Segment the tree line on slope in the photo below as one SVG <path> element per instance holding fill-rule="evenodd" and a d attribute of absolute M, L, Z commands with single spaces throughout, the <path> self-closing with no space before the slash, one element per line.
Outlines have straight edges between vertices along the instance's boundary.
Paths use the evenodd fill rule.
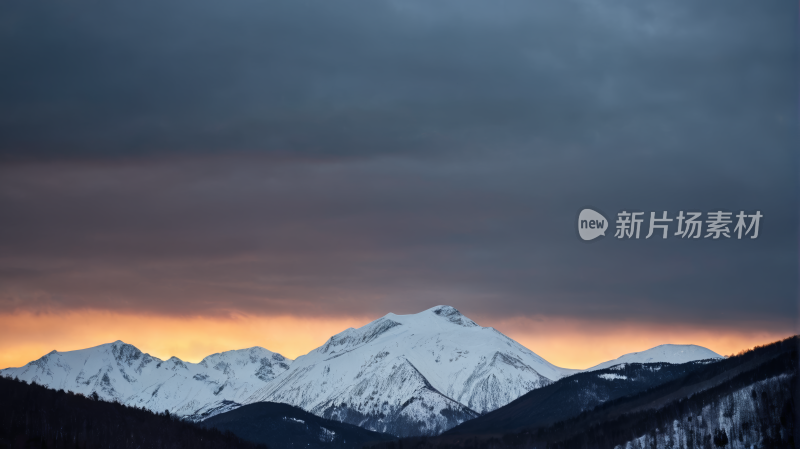
<path fill-rule="evenodd" d="M 766 370 L 759 373 L 746 373 L 736 380 L 671 403 L 662 408 L 623 415 L 612 421 L 593 426 L 567 439 L 547 446 L 554 449 L 597 447 L 625 447 L 633 449 L 662 449 L 685 448 L 689 449 L 736 448 L 795 448 L 797 372 L 772 375 Z M 749 385 L 740 385 L 748 380 L 756 381 Z"/>
<path fill-rule="evenodd" d="M 0 449 L 34 448 L 39 449 L 84 449 L 115 448 L 146 449 L 266 449 L 266 445 L 258 445 L 242 440 L 229 432 L 224 433 L 214 429 L 205 429 L 170 415 L 168 411 L 156 413 L 144 409 L 99 400 L 96 395 L 90 397 L 61 390 L 56 391 L 36 384 L 7 378 L 0 378 Z"/>

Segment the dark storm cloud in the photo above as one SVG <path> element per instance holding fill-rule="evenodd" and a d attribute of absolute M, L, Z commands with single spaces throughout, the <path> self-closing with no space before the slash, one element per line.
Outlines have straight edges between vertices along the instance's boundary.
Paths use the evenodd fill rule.
<path fill-rule="evenodd" d="M 440 151 L 446 148 L 527 145 L 542 138 L 603 149 L 619 146 L 620 134 L 627 133 L 625 143 L 663 150 L 676 130 L 701 134 L 722 111 L 733 129 L 757 119 L 775 121 L 776 116 L 762 117 L 766 106 L 784 116 L 793 110 L 776 111 L 776 96 L 785 96 L 795 81 L 788 71 L 795 18 L 780 4 L 726 4 L 724 9 L 705 5 L 567 2 L 532 5 L 514 1 L 495 6 L 477 2 L 315 2 L 305 3 L 244 1 L 232 5 L 202 1 L 113 3 L 102 2 L 35 4 L 19 2 L 3 6 L 1 49 L 4 63 L 0 79 L 0 141 L 3 158 L 124 156 L 165 152 L 258 151 L 332 157 L 379 152 Z M 613 137 L 605 136 L 607 128 L 618 128 Z"/>
<path fill-rule="evenodd" d="M 1 310 L 84 307 L 185 314 L 233 311 L 332 314 L 411 312 L 440 303 L 450 303 L 469 312 L 500 316 L 543 314 L 679 322 L 767 323 L 789 329 L 796 319 L 797 263 L 796 5 L 776 2 L 677 3 L 607 2 L 502 3 L 452 2 L 251 2 L 225 4 L 213 2 L 61 3 L 44 6 L 27 3 L 0 6 L 0 161 L 0 209 L 0 306 Z M 577 241 L 573 220 L 584 204 L 614 214 L 620 210 L 762 210 L 762 236 L 756 241 Z"/>

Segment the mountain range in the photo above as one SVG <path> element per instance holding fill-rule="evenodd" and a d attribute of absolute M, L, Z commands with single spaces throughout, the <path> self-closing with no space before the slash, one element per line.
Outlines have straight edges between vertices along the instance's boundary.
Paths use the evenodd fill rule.
<path fill-rule="evenodd" d="M 293 405 L 320 417 L 398 436 L 435 435 L 506 405 L 529 392 L 545 387 L 580 371 L 557 367 L 493 328 L 480 326 L 451 306 L 438 306 L 416 314 L 406 315 L 389 314 L 358 329 L 351 328 L 331 337 L 325 344 L 294 361 L 260 347 L 225 352 L 209 356 L 196 364 L 182 361 L 175 357 L 163 361 L 120 341 L 82 350 L 63 352 L 54 351 L 22 367 L 1 370 L 0 375 L 70 391 L 161 412 L 168 409 L 172 414 L 200 421 L 247 404 L 271 402 Z M 699 346 L 663 345 L 647 351 L 627 355 L 586 370 L 599 370 L 630 363 L 681 363 L 689 361 L 721 358 L 718 354 Z"/>
<path fill-rule="evenodd" d="M 277 376 L 288 370 L 292 361 L 278 354 L 259 347 L 213 354 L 196 364 L 182 361 L 174 356 L 165 361 L 144 353 L 132 345 L 116 342 L 82 350 L 62 352 L 53 351 L 39 359 L 19 368 L 11 368 L 0 371 L 1 375 L 89 396 L 96 393 L 99 398 L 160 412 L 168 410 L 173 414 L 199 420 L 236 407 L 257 390 L 267 385 Z"/>

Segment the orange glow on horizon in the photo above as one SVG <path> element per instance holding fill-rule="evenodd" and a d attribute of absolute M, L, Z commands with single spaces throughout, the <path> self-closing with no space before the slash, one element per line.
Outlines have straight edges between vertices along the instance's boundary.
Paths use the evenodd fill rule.
<path fill-rule="evenodd" d="M 121 314 L 98 311 L 82 311 L 56 314 L 36 314 L 25 312 L 0 315 L 0 368 L 21 366 L 39 358 L 52 350 L 65 351 L 81 349 L 121 340 L 163 360 L 175 356 L 185 361 L 198 362 L 207 355 L 228 350 L 260 346 L 294 359 L 323 344 L 327 339 L 349 327 L 359 327 L 379 317 L 354 317 L 314 318 L 286 316 L 179 317 Z M 736 328 L 711 328 L 643 323 L 599 323 L 563 318 L 518 318 L 507 320 L 475 319 L 479 325 L 494 327 L 557 366 L 583 369 L 628 353 L 640 351 L 665 343 L 701 345 L 723 355 L 786 338 L 791 332 L 748 331 Z"/>
<path fill-rule="evenodd" d="M 294 359 L 325 343 L 330 337 L 350 327 L 359 327 L 370 322 L 370 318 L 301 318 L 289 316 L 266 317 L 252 316 L 236 316 L 223 318 L 201 317 L 176 317 L 121 314 L 97 311 L 83 311 L 54 314 L 34 314 L 30 313 L 0 314 L 0 368 L 17 367 L 37 359 L 55 349 L 60 352 L 87 348 L 120 340 L 163 360 L 175 356 L 185 361 L 196 363 L 209 355 L 223 351 L 260 346 L 289 358 Z"/>
<path fill-rule="evenodd" d="M 568 368 L 585 369 L 632 352 L 640 352 L 664 344 L 693 344 L 707 348 L 723 356 L 731 355 L 753 347 L 778 341 L 793 335 L 791 331 L 770 331 L 747 329 L 733 326 L 726 328 L 653 323 L 600 322 L 561 318 L 519 318 L 497 322 L 492 326 L 557 366 Z"/>

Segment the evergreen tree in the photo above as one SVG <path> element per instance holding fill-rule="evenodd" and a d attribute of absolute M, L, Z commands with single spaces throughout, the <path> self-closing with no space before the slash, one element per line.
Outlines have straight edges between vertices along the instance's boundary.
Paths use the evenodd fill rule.
<path fill-rule="evenodd" d="M 714 444 L 717 448 L 723 448 L 727 446 L 729 442 L 727 434 L 724 429 L 716 429 L 713 440 Z"/>

